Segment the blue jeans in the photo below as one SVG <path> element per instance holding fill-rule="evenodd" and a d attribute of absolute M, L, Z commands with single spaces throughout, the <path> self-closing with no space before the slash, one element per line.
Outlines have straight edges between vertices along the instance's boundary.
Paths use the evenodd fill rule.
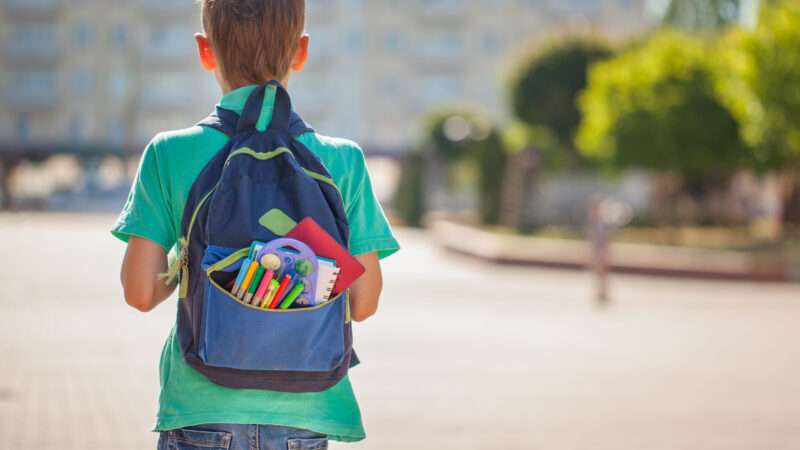
<path fill-rule="evenodd" d="M 213 424 L 196 426 L 161 432 L 158 444 L 158 450 L 328 450 L 328 438 L 324 435 L 301 429 L 268 425 L 241 425 Z"/>

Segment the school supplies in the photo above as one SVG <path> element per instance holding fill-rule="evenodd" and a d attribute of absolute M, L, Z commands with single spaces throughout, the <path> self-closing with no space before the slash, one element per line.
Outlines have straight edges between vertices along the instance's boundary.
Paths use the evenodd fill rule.
<path fill-rule="evenodd" d="M 317 288 L 312 302 L 310 303 L 313 305 L 323 303 L 329 300 L 341 270 L 336 264 L 335 261 L 325 258 L 319 257 L 319 265 L 317 283 Z"/>
<path fill-rule="evenodd" d="M 278 289 L 277 290 L 269 306 L 269 309 L 276 309 L 283 294 L 286 289 L 291 281 L 291 275 L 285 274 L 283 278 Z"/>
<path fill-rule="evenodd" d="M 258 305 L 262 303 L 274 275 L 274 270 L 267 270 L 264 274 L 257 290 L 254 296 L 254 303 Z"/>
<path fill-rule="evenodd" d="M 232 287 L 231 292 L 235 295 L 237 294 L 246 275 L 251 263 L 251 258 L 245 258 L 242 263 L 241 267 L 234 284 L 233 289 Z"/>
<path fill-rule="evenodd" d="M 278 271 L 281 267 L 281 262 L 280 257 L 274 254 L 265 254 L 258 260 L 264 268 L 274 271 Z"/>
<path fill-rule="evenodd" d="M 292 289 L 290 292 L 280 304 L 280 309 L 286 310 L 292 305 L 305 288 L 304 284 L 302 282 L 298 282 Z"/>
<path fill-rule="evenodd" d="M 257 271 L 260 266 L 256 261 L 252 261 L 249 267 L 242 283 L 239 289 L 236 294 L 237 297 L 241 299 L 247 291 L 251 282 Z"/>
<path fill-rule="evenodd" d="M 288 238 L 278 238 L 267 243 L 256 255 L 256 260 L 264 262 L 271 266 L 275 265 L 273 259 L 270 255 L 275 255 L 280 261 L 280 271 L 276 271 L 278 280 L 283 281 L 286 275 L 290 275 L 289 282 L 271 301 L 269 306 L 272 310 L 278 308 L 284 296 L 288 294 L 296 283 L 302 282 L 305 288 L 300 295 L 301 298 L 311 298 L 316 291 L 318 264 L 317 256 L 309 246 L 299 240 Z"/>
<path fill-rule="evenodd" d="M 263 309 L 268 309 L 268 308 L 279 288 L 279 282 L 274 279 L 269 281 L 269 286 L 267 292 L 260 306 Z"/>
<path fill-rule="evenodd" d="M 299 222 L 297 226 L 288 233 L 287 237 L 301 241 L 311 248 L 317 256 L 334 260 L 340 271 L 332 291 L 333 295 L 341 293 L 363 274 L 365 269 L 356 259 L 315 221 L 309 217 Z"/>
<path fill-rule="evenodd" d="M 265 270 L 261 265 L 257 265 L 257 269 L 253 279 L 250 283 L 247 291 L 244 296 L 244 302 L 250 304 L 261 282 L 262 277 L 264 276 Z"/>

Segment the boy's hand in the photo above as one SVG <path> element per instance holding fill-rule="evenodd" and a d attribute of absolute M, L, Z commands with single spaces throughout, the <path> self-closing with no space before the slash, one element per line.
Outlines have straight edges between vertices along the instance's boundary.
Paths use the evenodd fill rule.
<path fill-rule="evenodd" d="M 350 288 L 351 315 L 352 320 L 359 322 L 363 321 L 375 314 L 377 310 L 382 287 L 382 275 L 379 260 L 376 252 L 356 256 L 356 259 L 365 267 L 366 271 Z"/>
<path fill-rule="evenodd" d="M 121 271 L 121 279 L 126 301 L 129 305 L 142 312 L 149 312 L 162 302 L 167 299 L 176 287 L 176 283 L 166 285 L 158 275 L 167 271 L 167 255 L 164 249 L 154 242 L 141 237 L 131 236 L 129 240 Z"/>

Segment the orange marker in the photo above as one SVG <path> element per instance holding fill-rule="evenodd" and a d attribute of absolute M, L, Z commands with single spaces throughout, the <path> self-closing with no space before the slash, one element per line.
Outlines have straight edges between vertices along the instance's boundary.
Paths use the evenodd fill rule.
<path fill-rule="evenodd" d="M 247 291 L 250 283 L 251 283 L 259 266 L 259 263 L 253 261 L 250 266 L 246 275 L 237 293 L 237 297 L 242 298 Z"/>

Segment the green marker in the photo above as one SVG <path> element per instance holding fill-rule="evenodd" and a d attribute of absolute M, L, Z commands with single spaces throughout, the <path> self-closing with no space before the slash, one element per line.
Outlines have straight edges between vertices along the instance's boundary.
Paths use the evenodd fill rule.
<path fill-rule="evenodd" d="M 263 276 L 264 276 L 265 270 L 262 266 L 259 265 L 253 279 L 250 284 L 243 299 L 245 303 L 251 303 Z"/>
<path fill-rule="evenodd" d="M 303 291 L 306 288 L 302 282 L 298 282 L 293 288 L 280 305 L 280 309 L 286 310 L 290 307 Z"/>

